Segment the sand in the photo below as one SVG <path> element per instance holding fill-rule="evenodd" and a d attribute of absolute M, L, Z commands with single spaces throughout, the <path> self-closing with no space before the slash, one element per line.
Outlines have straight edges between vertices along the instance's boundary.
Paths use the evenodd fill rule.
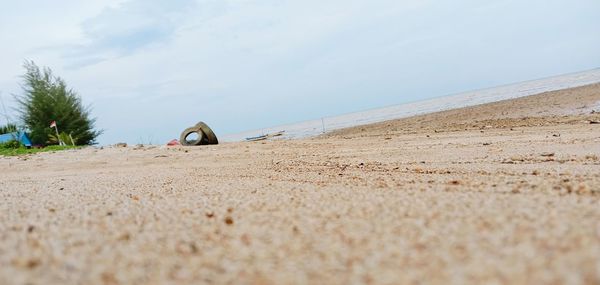
<path fill-rule="evenodd" d="M 600 109 L 600 84 L 344 130 L 307 140 L 227 143 L 216 146 L 162 148 L 158 147 L 96 148 L 0 159 L 0 284 L 483 284 L 600 284 L 600 124 L 591 124 L 600 119 L 594 108 Z"/>

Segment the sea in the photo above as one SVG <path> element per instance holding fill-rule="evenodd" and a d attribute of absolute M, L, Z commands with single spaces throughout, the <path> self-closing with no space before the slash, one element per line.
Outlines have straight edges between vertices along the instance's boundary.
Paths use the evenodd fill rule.
<path fill-rule="evenodd" d="M 281 139 L 291 139 L 306 138 L 320 135 L 326 132 L 356 126 L 369 124 L 447 110 L 506 100 L 558 90 L 582 86 L 600 82 L 600 68 L 591 70 L 505 85 L 496 87 L 465 92 L 431 99 L 356 112 L 335 116 L 321 118 L 300 122 L 263 128 L 254 130 L 221 136 L 220 141 L 242 141 L 248 138 L 285 131 L 283 135 L 276 138 Z"/>

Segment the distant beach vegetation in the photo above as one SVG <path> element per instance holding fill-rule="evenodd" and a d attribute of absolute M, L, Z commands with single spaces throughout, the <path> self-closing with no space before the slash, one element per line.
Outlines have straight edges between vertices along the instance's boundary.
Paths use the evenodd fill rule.
<path fill-rule="evenodd" d="M 52 70 L 47 67 L 41 68 L 32 61 L 26 61 L 24 65 L 25 71 L 23 77 L 22 88 L 23 92 L 14 96 L 17 105 L 15 109 L 18 115 L 16 122 L 12 122 L 5 113 L 7 123 L 0 126 L 0 155 L 14 155 L 68 149 L 80 146 L 96 144 L 96 138 L 103 132 L 95 128 L 95 118 L 91 118 L 91 106 L 84 106 L 80 96 L 73 90 L 69 88 L 63 79 L 53 74 Z"/>

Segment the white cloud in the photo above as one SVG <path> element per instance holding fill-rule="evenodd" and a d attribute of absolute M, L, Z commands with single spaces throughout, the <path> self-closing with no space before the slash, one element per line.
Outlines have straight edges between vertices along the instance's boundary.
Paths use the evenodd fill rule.
<path fill-rule="evenodd" d="M 449 93 L 599 66 L 600 57 L 590 46 L 598 48 L 600 42 L 592 28 L 600 24 L 591 11 L 600 5 L 592 1 L 579 1 L 575 4 L 509 1 L 454 1 L 447 4 L 429 1 L 366 0 L 304 1 L 245 0 L 109 1 L 87 1 L 57 0 L 29 13 L 32 0 L 9 4 L 8 9 L 0 11 L 0 41 L 12 44 L 0 47 L 0 57 L 5 68 L 0 70 L 0 91 L 18 92 L 18 77 L 23 59 L 32 59 L 41 65 L 50 66 L 83 96 L 85 102 L 94 104 L 99 126 L 108 130 L 100 142 L 132 141 L 152 135 L 160 141 L 177 136 L 179 129 L 200 120 L 207 120 L 221 133 L 265 126 Z M 582 50 L 567 66 L 551 61 Z M 533 13 L 542 9 L 543 15 Z"/>

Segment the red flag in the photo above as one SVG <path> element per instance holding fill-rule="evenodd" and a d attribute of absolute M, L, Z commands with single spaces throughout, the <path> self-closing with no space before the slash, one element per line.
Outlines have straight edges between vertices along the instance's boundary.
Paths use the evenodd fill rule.
<path fill-rule="evenodd" d="M 50 125 L 50 128 L 56 127 L 56 121 L 52 121 Z"/>

